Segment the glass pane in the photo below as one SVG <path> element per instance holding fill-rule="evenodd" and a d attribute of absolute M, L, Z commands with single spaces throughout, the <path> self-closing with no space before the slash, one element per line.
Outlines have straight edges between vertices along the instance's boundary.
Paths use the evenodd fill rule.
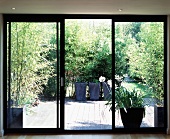
<path fill-rule="evenodd" d="M 95 130 L 112 129 L 112 111 L 109 110 L 109 106 L 106 106 L 107 100 L 110 96 L 111 90 L 110 86 L 108 86 L 107 81 L 112 79 L 112 43 L 112 21 L 109 19 L 72 19 L 70 20 L 66 20 L 65 25 L 65 85 L 66 89 L 65 108 L 65 130 Z M 98 78 L 102 76 L 105 77 L 105 82 L 100 82 Z"/>
<path fill-rule="evenodd" d="M 10 50 L 8 54 L 9 63 L 8 67 L 8 74 L 10 81 L 7 101 L 8 105 L 8 111 L 7 115 L 9 120 L 7 127 L 10 128 L 57 128 L 57 103 L 56 99 L 57 95 L 57 57 L 56 34 L 56 23 L 41 23 L 19 22 L 12 22 L 9 34 L 11 37 L 11 42 L 9 47 L 8 45 L 8 50 Z"/>
<path fill-rule="evenodd" d="M 163 78 L 164 72 L 164 25 L 162 22 L 116 22 L 115 25 L 115 100 L 116 104 L 115 119 L 115 128 L 129 128 L 160 127 L 164 127 L 164 80 Z M 131 114 L 133 110 L 135 115 Z M 141 112 L 141 117 L 137 118 L 140 114 Z"/>

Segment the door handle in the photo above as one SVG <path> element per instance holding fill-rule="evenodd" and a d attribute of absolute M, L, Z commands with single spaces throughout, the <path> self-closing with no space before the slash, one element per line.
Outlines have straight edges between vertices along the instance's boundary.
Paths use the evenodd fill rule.
<path fill-rule="evenodd" d="M 60 82 L 61 86 L 64 86 L 64 79 L 65 78 L 61 77 L 61 84 Z"/>

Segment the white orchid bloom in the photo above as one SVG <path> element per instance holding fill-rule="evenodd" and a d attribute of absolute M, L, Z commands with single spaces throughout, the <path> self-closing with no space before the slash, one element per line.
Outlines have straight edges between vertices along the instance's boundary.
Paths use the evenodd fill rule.
<path fill-rule="evenodd" d="M 112 80 L 108 80 L 107 82 L 110 87 L 112 88 Z"/>
<path fill-rule="evenodd" d="M 99 81 L 101 82 L 103 82 L 107 79 L 105 77 L 101 76 L 100 75 Z"/>

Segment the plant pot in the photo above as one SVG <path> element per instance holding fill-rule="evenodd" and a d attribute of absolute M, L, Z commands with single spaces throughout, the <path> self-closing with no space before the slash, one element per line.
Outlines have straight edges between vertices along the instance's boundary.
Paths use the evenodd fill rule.
<path fill-rule="evenodd" d="M 140 126 L 142 122 L 142 120 L 144 116 L 145 109 L 143 108 L 129 108 L 128 107 L 127 112 L 122 108 L 120 108 L 120 111 L 122 122 L 124 126 L 124 128 L 140 128 Z"/>
<path fill-rule="evenodd" d="M 100 86 L 100 84 L 98 83 L 89 83 L 89 88 L 90 100 L 99 100 Z"/>
<path fill-rule="evenodd" d="M 86 89 L 87 83 L 83 83 L 78 82 L 74 84 L 76 85 L 75 86 L 76 100 L 79 101 L 85 101 L 86 99 Z"/>
<path fill-rule="evenodd" d="M 9 109 L 8 114 L 8 128 L 23 128 L 23 108 L 9 108 L 8 111 Z"/>
<path fill-rule="evenodd" d="M 102 83 L 103 91 L 105 101 L 106 100 L 108 100 L 112 98 L 112 95 L 110 93 L 111 88 L 110 87 L 107 83 Z"/>
<path fill-rule="evenodd" d="M 164 107 L 159 105 L 154 105 L 154 127 L 164 127 Z"/>

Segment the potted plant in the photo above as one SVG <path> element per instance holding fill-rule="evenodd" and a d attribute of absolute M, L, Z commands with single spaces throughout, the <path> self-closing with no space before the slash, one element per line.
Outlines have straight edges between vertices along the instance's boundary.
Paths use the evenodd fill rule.
<path fill-rule="evenodd" d="M 84 81 L 83 77 L 80 78 L 79 76 L 79 80 L 78 78 L 77 82 L 75 82 L 75 86 L 76 100 L 79 101 L 85 101 L 86 99 L 86 91 L 87 83 L 85 82 Z"/>
<path fill-rule="evenodd" d="M 156 89 L 152 89 L 154 90 L 153 93 L 154 91 L 153 95 L 154 93 L 153 97 L 156 101 L 156 102 L 154 106 L 154 127 L 164 127 L 164 95 L 163 88 L 160 86 L 159 85 Z"/>
<path fill-rule="evenodd" d="M 94 79 L 93 78 L 92 82 L 89 82 L 88 84 L 89 86 L 89 90 L 90 100 L 99 100 L 100 92 L 100 84 L 98 80 Z"/>
<path fill-rule="evenodd" d="M 143 99 L 145 96 L 140 90 L 136 89 L 134 89 L 131 91 L 122 86 L 117 86 L 115 83 L 115 110 L 119 110 L 120 112 L 121 117 L 124 128 L 140 128 L 140 126 L 142 122 L 142 120 L 145 115 L 145 108 L 144 106 L 148 104 L 144 103 L 144 99 Z M 112 109 L 112 92 L 110 88 L 110 93 L 111 97 L 107 100 L 106 106 L 107 104 L 110 108 L 111 111 Z M 99 79 L 100 82 L 104 82 L 105 84 L 105 78 L 101 76 Z"/>
<path fill-rule="evenodd" d="M 140 128 L 140 126 L 142 122 L 142 120 L 145 115 L 144 100 L 143 101 L 144 96 L 140 90 L 134 89 L 131 91 L 122 86 L 118 87 L 116 87 L 115 92 L 115 106 L 116 110 L 120 110 L 120 113 L 123 125 L 124 125 L 124 128 Z"/>
<path fill-rule="evenodd" d="M 106 84 L 106 82 L 102 82 L 101 86 L 102 84 L 102 89 L 104 96 L 104 100 L 108 100 L 112 97 L 110 93 L 111 92 L 112 84 L 112 80 L 108 80 Z"/>
<path fill-rule="evenodd" d="M 112 81 L 113 80 L 107 80 L 109 81 L 105 82 L 106 78 L 102 76 L 100 76 L 99 80 L 101 87 L 101 98 L 103 93 L 104 97 L 105 100 L 110 100 L 110 99 L 112 96 L 111 95 Z"/>
<path fill-rule="evenodd" d="M 164 127 L 164 107 L 161 103 L 161 105 L 159 104 L 155 104 L 154 107 L 154 127 Z"/>
<path fill-rule="evenodd" d="M 102 85 L 104 95 L 104 99 L 107 100 L 107 104 L 105 104 L 110 106 L 110 110 L 112 110 L 112 80 L 107 80 L 109 81 L 105 82 L 106 78 L 102 76 L 100 76 L 99 80 Z"/>

